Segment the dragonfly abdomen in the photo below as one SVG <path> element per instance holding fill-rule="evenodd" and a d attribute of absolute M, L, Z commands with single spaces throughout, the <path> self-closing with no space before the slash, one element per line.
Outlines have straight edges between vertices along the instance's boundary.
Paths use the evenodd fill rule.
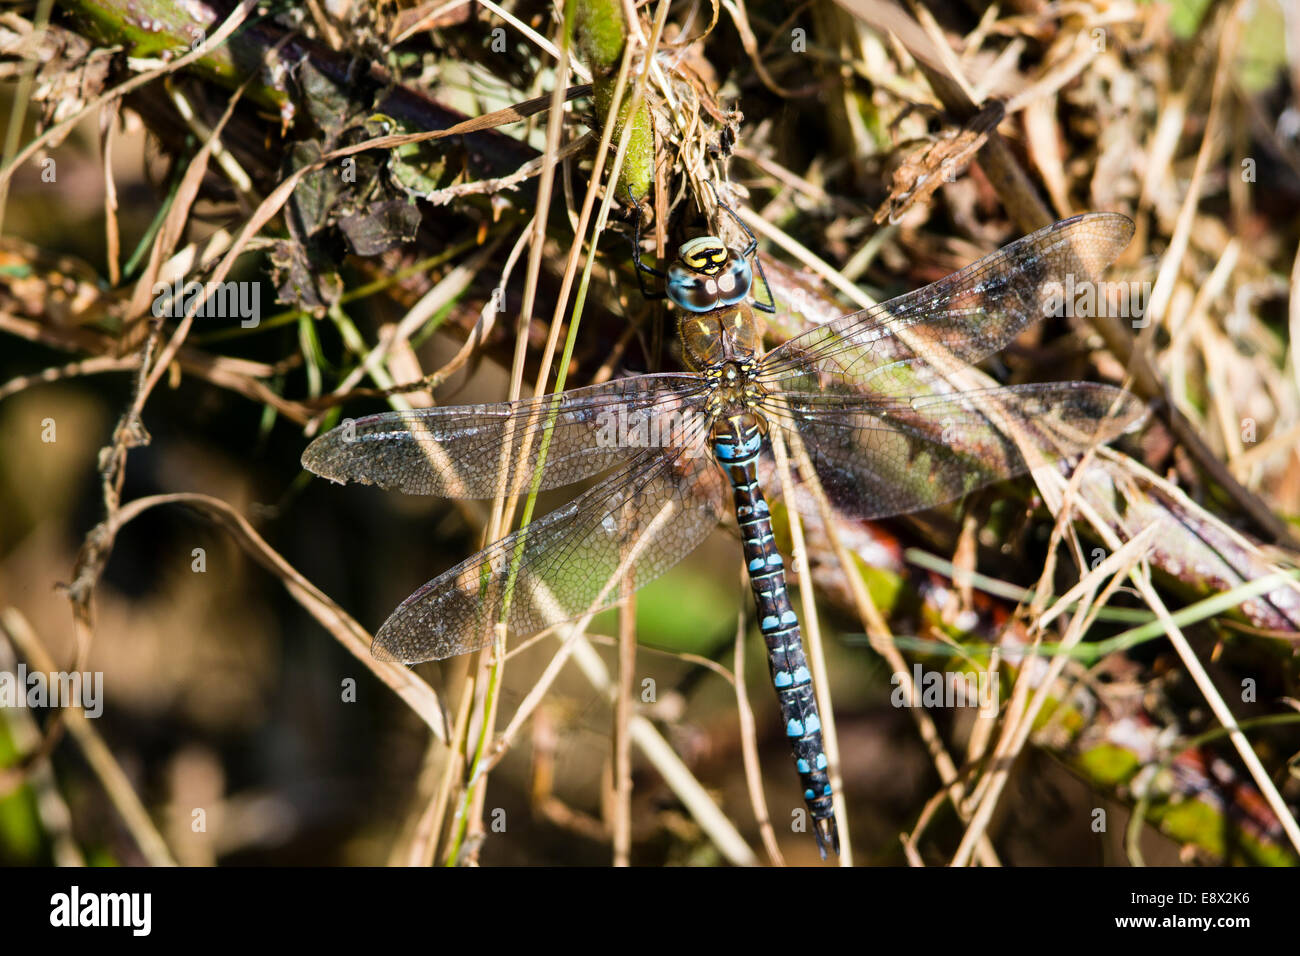
<path fill-rule="evenodd" d="M 726 472 L 732 486 L 736 512 L 761 631 L 767 647 L 770 673 L 778 698 L 782 716 L 823 859 L 828 842 L 838 853 L 838 838 L 819 715 L 811 676 L 803 650 L 800 626 L 787 592 L 783 560 L 774 542 L 768 507 L 757 477 L 757 463 L 765 437 L 755 416 L 746 414 L 729 418 L 714 427 L 713 455 Z"/>

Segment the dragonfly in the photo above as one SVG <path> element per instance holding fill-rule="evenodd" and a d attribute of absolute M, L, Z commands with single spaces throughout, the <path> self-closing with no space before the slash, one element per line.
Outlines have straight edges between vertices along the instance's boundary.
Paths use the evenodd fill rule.
<path fill-rule="evenodd" d="M 450 498 L 517 496 L 600 478 L 568 503 L 506 536 L 417 589 L 388 617 L 375 636 L 371 652 L 380 659 L 411 663 L 444 659 L 484 648 L 494 641 L 498 622 L 524 637 L 613 605 L 675 566 L 713 531 L 727 511 L 735 518 L 781 717 L 820 854 L 839 850 L 838 826 L 816 695 L 767 500 L 775 490 L 772 443 L 775 432 L 800 453 L 790 467 L 798 490 L 818 480 L 831 504 L 845 517 L 872 519 L 927 509 L 1039 466 L 1072 458 L 1137 426 L 1145 411 L 1139 399 L 1116 386 L 1076 381 L 959 389 L 953 373 L 999 351 L 1030 325 L 1069 306 L 1059 290 L 1095 282 L 1129 242 L 1134 224 L 1119 213 L 1087 213 L 1041 229 L 924 288 L 819 325 L 762 354 L 751 298 L 757 241 L 739 249 L 709 235 L 685 242 L 667 273 L 636 263 L 665 281 L 665 294 L 677 307 L 684 371 L 642 374 L 511 402 L 392 411 L 345 422 L 311 442 L 302 456 L 303 467 L 327 479 Z M 806 510 L 814 496 L 796 491 L 792 506 Z"/>

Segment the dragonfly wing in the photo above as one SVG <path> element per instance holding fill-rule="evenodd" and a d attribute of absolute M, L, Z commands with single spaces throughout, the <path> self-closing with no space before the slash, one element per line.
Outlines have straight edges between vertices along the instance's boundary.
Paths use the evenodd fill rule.
<path fill-rule="evenodd" d="M 704 388 L 698 376 L 662 374 L 638 376 L 515 402 L 394 411 L 348 421 L 312 442 L 301 457 L 305 469 L 339 482 L 354 481 L 407 492 L 454 498 L 486 498 L 530 492 L 536 478 L 538 490 L 562 486 L 599 473 L 625 461 L 650 444 L 662 444 L 652 437 L 672 430 L 683 407 Z M 638 445 L 637 435 L 648 436 Z"/>
<path fill-rule="evenodd" d="M 1091 213 L 1064 220 L 1021 239 L 928 286 L 803 333 L 767 354 L 757 377 L 772 390 L 820 391 L 838 384 L 852 386 L 860 392 L 897 396 L 916 394 L 934 381 L 936 356 L 952 357 L 962 364 L 972 364 L 1003 348 L 1028 325 L 1063 309 L 1071 290 L 1099 292 L 1101 274 L 1127 245 L 1133 233 L 1133 223 L 1121 214 Z"/>
<path fill-rule="evenodd" d="M 378 631 L 372 650 L 376 657 L 410 663 L 453 656 L 481 648 L 493 640 L 494 625 L 504 617 L 513 633 L 529 634 L 619 602 L 625 579 L 638 589 L 664 573 L 698 545 L 717 524 L 725 499 L 724 479 L 707 454 L 706 428 L 700 415 L 694 440 L 669 450 L 647 450 L 575 500 L 505 538 L 423 586 L 400 605 Z"/>
<path fill-rule="evenodd" d="M 818 393 L 793 393 L 767 399 L 762 408 L 770 420 L 797 431 L 829 498 L 842 511 L 865 519 L 927 509 L 1057 458 L 1078 455 L 1092 445 L 1108 442 L 1140 423 L 1147 409 L 1133 394 L 1111 386 L 1080 382 L 1019 385 L 891 400 Z"/>

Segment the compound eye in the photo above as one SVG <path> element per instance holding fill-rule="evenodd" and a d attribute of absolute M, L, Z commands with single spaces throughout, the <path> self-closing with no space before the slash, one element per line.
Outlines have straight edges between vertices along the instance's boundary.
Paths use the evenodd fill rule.
<path fill-rule="evenodd" d="M 752 282 L 752 267 L 736 250 L 730 250 L 729 258 L 716 279 L 721 303 L 727 305 L 733 305 L 746 300 L 750 293 Z"/>
<path fill-rule="evenodd" d="M 667 294 L 674 303 L 689 311 L 699 313 L 707 312 L 717 307 L 719 303 L 719 287 L 717 278 L 699 275 L 679 265 L 670 266 L 666 288 Z"/>

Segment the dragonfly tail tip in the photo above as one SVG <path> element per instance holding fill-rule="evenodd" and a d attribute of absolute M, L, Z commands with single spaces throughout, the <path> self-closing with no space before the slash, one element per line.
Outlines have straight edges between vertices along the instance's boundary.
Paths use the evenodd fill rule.
<path fill-rule="evenodd" d="M 815 834 L 820 854 L 824 861 L 827 857 L 827 847 L 828 843 L 838 857 L 840 849 L 837 824 L 835 818 L 832 816 L 818 819 L 814 823 Z"/>

